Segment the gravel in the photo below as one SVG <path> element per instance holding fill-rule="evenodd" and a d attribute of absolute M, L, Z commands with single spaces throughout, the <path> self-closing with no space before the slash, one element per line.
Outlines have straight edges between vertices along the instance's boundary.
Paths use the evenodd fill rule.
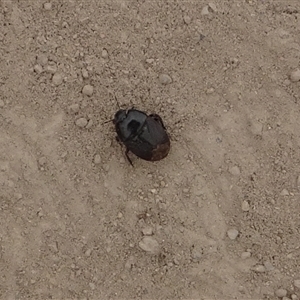
<path fill-rule="evenodd" d="M 240 168 L 238 166 L 234 166 L 229 169 L 230 174 L 234 175 L 235 176 L 239 176 L 240 174 Z"/>
<path fill-rule="evenodd" d="M 297 70 L 293 70 L 290 74 L 290 79 L 292 82 L 296 82 L 300 81 L 300 69 L 295 69 Z"/>
<path fill-rule="evenodd" d="M 43 6 L 45 10 L 51 10 L 52 8 L 52 4 L 48 2 L 46 4 L 45 2 Z"/>
<path fill-rule="evenodd" d="M 46 54 L 41 54 L 39 55 L 38 55 L 36 60 L 37 64 L 42 65 L 40 66 L 44 66 L 47 65 L 48 61 L 48 58 Z"/>
<path fill-rule="evenodd" d="M 78 119 L 75 121 L 75 123 L 76 125 L 81 128 L 85 127 L 88 123 L 87 119 L 83 117 Z"/>
<path fill-rule="evenodd" d="M 285 297 L 287 294 L 287 290 L 281 288 L 275 291 L 275 295 L 280 298 Z"/>
<path fill-rule="evenodd" d="M 246 251 L 247 252 L 243 252 L 241 255 L 241 258 L 244 259 L 250 258 L 251 257 L 251 253 Z"/>
<path fill-rule="evenodd" d="M 88 96 L 92 96 L 92 95 L 94 91 L 94 90 L 93 86 L 89 85 L 85 85 L 82 90 L 82 92 L 83 94 Z"/>
<path fill-rule="evenodd" d="M 96 165 L 101 163 L 101 156 L 98 154 L 97 153 L 94 157 L 94 162 Z"/>
<path fill-rule="evenodd" d="M 240 232 L 236 229 L 229 229 L 227 232 L 227 234 L 229 238 L 229 239 L 234 240 L 236 239 L 239 233 Z"/>
<path fill-rule="evenodd" d="M 146 252 L 154 255 L 159 253 L 160 252 L 160 248 L 159 244 L 154 238 L 149 236 L 145 236 L 139 243 L 139 247 Z"/>
<path fill-rule="evenodd" d="M 300 279 L 296 279 L 298 280 L 294 280 L 293 284 L 294 284 L 295 287 L 300 289 Z"/>
<path fill-rule="evenodd" d="M 247 212 L 249 211 L 250 207 L 248 202 L 244 200 L 242 203 L 241 207 L 242 209 L 242 211 Z"/>
<path fill-rule="evenodd" d="M 108 58 L 108 51 L 105 49 L 103 49 L 101 54 L 102 58 L 106 58 L 104 59 Z"/>
<path fill-rule="evenodd" d="M 41 74 L 43 71 L 43 67 L 41 65 L 37 64 L 36 64 L 33 69 L 34 69 L 34 70 L 37 74 Z"/>
<path fill-rule="evenodd" d="M 52 80 L 53 84 L 57 86 L 61 84 L 62 84 L 63 80 L 62 74 L 58 73 L 55 73 L 52 78 Z"/>
<path fill-rule="evenodd" d="M 253 271 L 258 273 L 262 273 L 266 272 L 266 268 L 262 265 L 257 265 L 252 268 Z"/>
<path fill-rule="evenodd" d="M 74 104 L 70 105 L 68 110 L 69 110 L 70 113 L 78 113 L 79 111 L 79 104 Z"/>
<path fill-rule="evenodd" d="M 162 74 L 159 76 L 159 80 L 161 84 L 166 85 L 172 83 L 173 80 L 172 79 L 168 74 Z"/>
<path fill-rule="evenodd" d="M 142 229 L 142 232 L 144 236 L 151 236 L 153 233 L 153 229 L 150 227 L 146 227 Z"/>

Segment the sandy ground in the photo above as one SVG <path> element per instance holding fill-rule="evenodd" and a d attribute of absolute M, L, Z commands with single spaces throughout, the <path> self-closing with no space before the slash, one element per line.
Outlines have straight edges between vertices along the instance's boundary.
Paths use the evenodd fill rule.
<path fill-rule="evenodd" d="M 194 1 L 134 0 L 72 0 L 34 1 L 0 0 L 0 125 L 0 299 L 279 299 L 300 299 L 300 293 L 299 190 L 300 186 L 299 119 L 300 76 L 297 72 L 300 56 L 300 1 L 242 0 Z M 113 125 L 102 123 L 112 118 L 118 107 L 114 95 L 123 108 L 133 106 L 149 113 L 156 112 L 162 116 L 172 140 L 172 148 L 168 157 L 159 162 L 151 163 L 132 156 L 134 167 L 129 165 L 120 146 L 116 141 Z M 163 85 L 160 77 L 163 73 L 168 82 Z"/>

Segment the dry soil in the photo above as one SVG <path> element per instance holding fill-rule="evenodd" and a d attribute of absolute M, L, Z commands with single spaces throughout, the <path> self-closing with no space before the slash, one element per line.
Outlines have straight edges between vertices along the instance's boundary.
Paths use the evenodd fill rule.
<path fill-rule="evenodd" d="M 54 0 L 48 3 L 38 0 L 0 0 L 0 7 L 0 244 L 0 299 L 279 299 L 300 299 L 300 219 L 300 180 L 299 125 L 300 78 L 298 70 L 300 55 L 300 1 L 242 0 L 189 1 L 139 0 Z M 103 122 L 112 118 L 119 106 L 126 108 L 133 106 L 147 112 L 160 114 L 165 122 L 172 141 L 171 153 L 164 160 L 153 163 L 132 156 L 134 168 L 124 159 L 124 149 L 116 142 L 113 124 Z"/>

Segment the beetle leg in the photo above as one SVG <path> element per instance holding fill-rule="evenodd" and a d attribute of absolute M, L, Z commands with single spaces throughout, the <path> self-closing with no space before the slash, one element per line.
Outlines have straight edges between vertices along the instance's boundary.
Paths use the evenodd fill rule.
<path fill-rule="evenodd" d="M 125 152 L 125 155 L 127 159 L 131 165 L 132 167 L 133 165 L 132 160 L 130 158 L 128 154 L 129 150 L 128 147 Z"/>
<path fill-rule="evenodd" d="M 166 129 L 163 122 L 161 117 L 157 114 L 150 114 L 149 117 L 151 117 L 156 121 L 160 123 L 164 129 Z"/>

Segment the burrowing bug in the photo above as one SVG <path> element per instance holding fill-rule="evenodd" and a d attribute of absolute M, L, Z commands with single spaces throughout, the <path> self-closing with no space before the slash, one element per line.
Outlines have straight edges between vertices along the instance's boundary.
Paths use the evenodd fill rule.
<path fill-rule="evenodd" d="M 129 151 L 142 159 L 149 161 L 157 161 L 163 159 L 168 155 L 170 148 L 170 140 L 166 129 L 160 116 L 156 114 L 152 114 L 148 115 L 141 111 L 131 108 L 133 109 L 125 110 L 121 109 L 116 112 L 113 121 L 118 136 L 117 139 L 125 145 L 126 149 L 125 153 L 128 160 L 132 165 L 132 162 L 128 155 Z"/>

